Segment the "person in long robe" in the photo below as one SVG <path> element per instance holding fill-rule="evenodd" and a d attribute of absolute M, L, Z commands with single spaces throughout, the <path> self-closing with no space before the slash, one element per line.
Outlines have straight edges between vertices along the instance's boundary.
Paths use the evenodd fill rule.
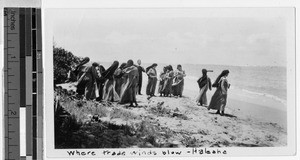
<path fill-rule="evenodd" d="M 141 65 L 141 60 L 139 60 L 141 59 L 137 60 L 137 64 L 139 64 L 137 66 L 139 74 L 138 89 L 138 94 L 141 95 L 143 95 L 141 93 L 142 85 L 142 81 L 143 77 L 142 72 L 145 72 L 145 70 Z"/>
<path fill-rule="evenodd" d="M 230 85 L 228 82 L 227 77 L 229 74 L 229 70 L 224 70 L 217 78 L 216 80 L 212 86 L 217 88 L 214 94 L 211 99 L 210 103 L 208 107 L 208 110 L 212 109 L 217 110 L 216 114 L 219 114 L 224 115 L 225 108 L 227 101 L 227 91 L 230 86 Z"/>
<path fill-rule="evenodd" d="M 148 95 L 148 99 L 150 97 L 156 96 L 154 95 L 155 91 L 157 82 L 157 74 L 156 70 L 157 64 L 155 63 L 151 65 L 152 66 L 147 67 L 146 71 L 148 76 L 148 82 L 146 90 L 146 94 Z"/>
<path fill-rule="evenodd" d="M 71 82 L 75 82 L 78 81 L 78 80 L 85 71 L 85 70 L 87 66 L 83 66 L 90 61 L 89 57 L 86 57 L 82 59 L 77 66 L 75 63 L 71 68 L 71 69 L 67 74 L 67 79 L 65 83 Z"/>
<path fill-rule="evenodd" d="M 172 85 L 172 94 L 177 97 L 177 96 L 182 97 L 183 90 L 184 86 L 184 78 L 186 75 L 184 70 L 182 70 L 182 66 L 179 64 L 178 66 L 177 64 L 177 69 L 174 73 L 174 83 Z"/>
<path fill-rule="evenodd" d="M 162 72 L 160 73 L 159 77 L 158 92 L 160 95 L 161 96 L 163 96 L 164 93 L 163 90 L 166 78 L 167 68 L 168 67 L 164 67 Z"/>
<path fill-rule="evenodd" d="M 138 84 L 139 75 L 137 67 L 134 65 L 132 60 L 128 60 L 127 64 L 123 70 L 123 76 L 125 80 L 124 81 L 121 87 L 120 95 L 120 104 L 130 103 L 130 107 L 134 106 L 133 105 L 134 102 L 137 107 L 138 105 L 136 99 L 136 95 Z"/>
<path fill-rule="evenodd" d="M 88 57 L 84 57 L 77 65 L 75 64 L 70 68 L 72 69 L 68 72 L 67 77 L 67 81 L 66 79 L 65 83 L 73 82 L 77 82 L 77 86 L 76 93 L 80 96 L 84 95 L 85 91 L 85 86 L 88 80 L 87 76 L 86 78 L 85 76 L 85 80 L 83 80 L 85 74 L 90 67 L 85 65 L 85 64 L 89 62 L 90 59 Z M 78 83 L 79 82 L 81 83 Z"/>
<path fill-rule="evenodd" d="M 124 81 L 123 73 L 124 74 L 122 71 L 124 69 L 126 65 L 126 63 L 122 63 L 119 68 L 115 71 L 114 75 L 115 83 L 115 89 L 118 95 L 120 96 L 121 88 L 122 85 Z"/>
<path fill-rule="evenodd" d="M 167 69 L 166 73 L 165 78 L 162 89 L 162 92 L 165 97 L 170 96 L 171 96 L 172 91 L 172 87 L 174 75 L 173 69 L 171 65 L 167 66 L 166 67 L 166 71 Z"/>
<path fill-rule="evenodd" d="M 197 105 L 202 106 L 204 105 L 205 107 L 207 104 L 207 98 L 206 93 L 208 89 L 211 90 L 211 81 L 209 77 L 207 75 L 207 71 L 206 69 L 202 69 L 202 77 L 200 77 L 197 81 L 198 85 L 200 90 L 199 89 L 199 94 L 196 99 Z"/>
<path fill-rule="evenodd" d="M 98 73 L 99 79 L 97 81 L 98 86 L 99 90 L 99 96 L 97 99 L 96 97 L 96 101 L 100 101 L 98 102 L 102 101 L 103 93 L 104 84 L 106 80 L 102 75 L 104 73 L 105 69 L 101 64 L 98 68 Z"/>
<path fill-rule="evenodd" d="M 75 81 L 73 82 L 77 82 L 76 89 L 76 93 L 81 96 L 82 95 L 84 95 L 85 91 L 85 86 L 88 80 L 89 79 L 84 77 L 89 67 L 90 69 L 90 66 L 89 66 L 82 66 L 77 69 L 80 69 L 76 75 L 75 74 L 71 76 L 75 76 Z M 74 80 L 69 79 L 70 80 L 69 82 Z M 75 72 L 71 73 L 73 72 L 70 73 L 72 74 Z"/>
<path fill-rule="evenodd" d="M 76 91 L 79 95 L 83 93 L 83 91 L 80 89 L 84 88 L 84 89 L 84 95 L 87 100 L 92 100 L 96 98 L 97 98 L 98 90 L 97 81 L 99 78 L 98 74 L 97 73 L 97 67 L 99 67 L 99 64 L 97 63 L 93 63 L 92 66 L 87 67 L 86 70 L 81 76 L 78 81 L 77 86 L 77 91 Z"/>
<path fill-rule="evenodd" d="M 106 70 L 102 73 L 103 78 L 107 79 L 106 80 L 104 84 L 103 91 L 103 101 L 109 101 L 113 102 L 115 101 L 119 101 L 120 97 L 119 96 L 115 90 L 115 81 L 113 76 L 115 72 L 119 65 L 119 63 L 118 61 L 114 61 L 112 65 Z"/>

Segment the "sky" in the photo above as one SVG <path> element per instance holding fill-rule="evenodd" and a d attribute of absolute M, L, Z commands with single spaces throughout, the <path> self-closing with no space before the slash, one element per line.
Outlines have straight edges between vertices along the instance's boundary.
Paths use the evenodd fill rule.
<path fill-rule="evenodd" d="M 83 57 L 88 56 L 94 61 L 105 62 L 110 62 L 117 60 L 121 62 L 125 62 L 129 59 L 137 60 L 141 59 L 143 63 L 195 64 L 208 64 L 242 66 L 286 66 L 287 62 L 287 20 L 293 13 L 291 9 L 283 8 L 199 8 L 197 9 L 47 9 L 46 14 L 51 15 L 53 27 L 53 39 L 56 46 L 61 47 L 73 53 L 74 55 Z"/>

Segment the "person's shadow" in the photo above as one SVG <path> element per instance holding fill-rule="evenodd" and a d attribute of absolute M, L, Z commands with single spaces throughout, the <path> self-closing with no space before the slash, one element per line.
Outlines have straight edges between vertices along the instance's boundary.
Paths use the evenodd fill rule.
<path fill-rule="evenodd" d="M 148 107 L 144 105 L 140 105 L 134 106 L 136 105 L 133 106 L 129 105 L 125 105 L 123 106 L 127 109 L 138 108 L 145 108 Z"/>
<path fill-rule="evenodd" d="M 224 113 L 222 116 L 232 118 L 237 118 L 237 116 L 230 114 Z M 209 112 L 209 114 L 211 114 L 220 115 L 221 116 L 220 114 Z"/>
<path fill-rule="evenodd" d="M 224 113 L 224 115 L 222 116 L 233 118 L 237 118 L 237 116 L 230 114 Z"/>

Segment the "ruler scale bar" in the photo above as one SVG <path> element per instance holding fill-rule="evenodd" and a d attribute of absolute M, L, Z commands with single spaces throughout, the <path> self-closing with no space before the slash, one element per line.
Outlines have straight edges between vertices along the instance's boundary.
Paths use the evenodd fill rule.
<path fill-rule="evenodd" d="M 5 109 L 7 115 L 6 120 L 7 125 L 5 137 L 8 137 L 5 142 L 7 147 L 5 154 L 5 159 L 19 159 L 20 153 L 20 127 L 19 123 L 20 101 L 20 65 L 19 61 L 20 55 L 20 33 L 19 35 L 20 29 L 20 13 L 19 9 L 15 8 L 9 8 L 5 9 L 4 18 L 6 22 L 4 25 L 10 26 L 4 30 L 6 37 L 5 35 L 6 40 L 12 40 L 10 41 L 4 41 L 6 50 L 5 50 L 5 58 L 7 70 L 6 74 L 7 78 L 5 84 L 6 84 L 5 89 L 9 96 L 6 97 L 5 106 L 8 109 Z"/>
<path fill-rule="evenodd" d="M 43 109 L 43 77 L 42 54 L 41 15 L 41 10 L 33 8 L 4 8 L 4 80 L 5 86 L 4 105 L 5 141 L 5 155 L 2 157 L 7 160 L 14 159 L 14 160 L 21 159 L 43 159 Z M 20 125 L 22 122 L 22 134 L 20 134 Z M 25 149 L 25 152 L 19 148 Z M 20 140 L 20 136 L 22 136 L 21 141 Z M 26 126 L 24 130 L 24 125 Z"/>

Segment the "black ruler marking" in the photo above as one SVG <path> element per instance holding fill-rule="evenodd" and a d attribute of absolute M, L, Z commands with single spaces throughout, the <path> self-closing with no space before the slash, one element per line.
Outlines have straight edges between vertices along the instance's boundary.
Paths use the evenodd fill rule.
<path fill-rule="evenodd" d="M 26 19 L 25 14 L 26 16 L 26 12 L 25 8 L 20 8 L 20 26 L 25 26 L 25 27 L 20 27 L 20 75 L 20 106 L 26 106 L 26 58 L 25 60 L 26 54 L 26 49 L 25 51 L 26 46 L 25 37 L 26 27 Z"/>

